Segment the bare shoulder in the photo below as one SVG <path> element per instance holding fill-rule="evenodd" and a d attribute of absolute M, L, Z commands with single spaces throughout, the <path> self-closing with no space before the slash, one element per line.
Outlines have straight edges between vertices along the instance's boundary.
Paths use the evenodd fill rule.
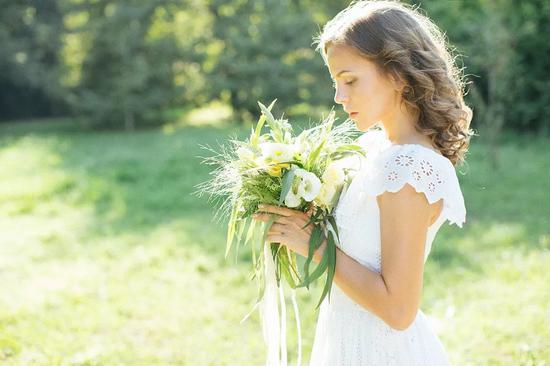
<path fill-rule="evenodd" d="M 430 226 L 434 223 L 442 210 L 443 206 L 443 198 L 430 204 L 425 194 L 421 192 L 417 192 L 413 186 L 407 183 L 401 189 L 396 192 L 387 191 L 376 197 L 381 212 L 386 212 L 390 215 L 396 217 L 406 216 L 412 222 L 417 222 L 418 224 Z"/>

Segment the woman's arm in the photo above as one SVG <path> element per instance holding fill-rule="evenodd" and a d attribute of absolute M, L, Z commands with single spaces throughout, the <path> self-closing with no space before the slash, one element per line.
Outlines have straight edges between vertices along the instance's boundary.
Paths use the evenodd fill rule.
<path fill-rule="evenodd" d="M 430 205 L 423 194 L 416 192 L 414 188 L 407 184 L 397 193 L 386 192 L 377 197 L 380 210 L 381 240 L 381 270 L 380 274 L 365 267 L 337 248 L 336 270 L 334 280 L 338 287 L 357 303 L 378 316 L 393 328 L 400 330 L 406 329 L 413 322 L 420 304 L 423 282 L 424 258 L 424 252 L 427 233 L 428 228 L 438 215 L 442 207 L 442 200 Z M 319 261 L 323 252 L 316 254 L 316 260 Z M 325 245 L 319 249 L 324 250 Z"/>
<path fill-rule="evenodd" d="M 423 281 L 424 257 L 424 250 L 428 227 L 441 210 L 442 200 L 430 205 L 423 193 L 416 192 L 414 188 L 407 184 L 399 191 L 394 193 L 386 192 L 377 197 L 380 212 L 382 264 L 380 274 L 365 267 L 337 248 L 336 269 L 333 282 L 354 301 L 379 317 L 394 329 L 402 330 L 408 328 L 414 319 L 420 304 Z M 269 242 L 282 242 L 300 255 L 307 256 L 308 241 L 309 235 L 300 228 L 300 224 L 289 224 L 305 220 L 298 211 L 272 206 L 264 206 L 261 211 L 274 213 L 282 215 L 268 235 Z M 315 261 L 319 263 L 325 243 L 315 255 Z M 266 220 L 266 216 L 259 214 L 257 218 Z"/>

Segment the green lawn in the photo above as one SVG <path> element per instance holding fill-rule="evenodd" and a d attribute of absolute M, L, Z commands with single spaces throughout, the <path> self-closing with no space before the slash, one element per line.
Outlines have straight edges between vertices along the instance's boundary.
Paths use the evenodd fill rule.
<path fill-rule="evenodd" d="M 248 128 L 199 126 L 131 133 L 82 131 L 61 121 L 0 125 L 0 365 L 263 365 L 264 347 L 257 311 L 242 325 L 239 320 L 249 311 L 256 296 L 256 284 L 250 280 L 249 252 L 241 251 L 237 265 L 234 258 L 224 261 L 224 224 L 212 221 L 212 205 L 192 194 L 195 185 L 208 178 L 208 168 L 196 157 L 207 154 L 198 144 L 215 145 L 226 140 L 228 135 L 244 136 Z M 443 225 L 427 262 L 422 309 L 433 321 L 454 365 L 526 365 L 535 366 L 550 365 L 550 238 L 549 185 L 550 141 L 528 137 L 508 137 L 500 149 L 501 169 L 492 170 L 484 143 L 474 140 L 461 180 L 468 212 L 465 229 Z M 317 315 L 314 309 L 321 288 L 315 288 L 311 293 L 299 292 L 305 361 L 309 358 Z M 295 361 L 296 345 L 292 316 L 288 316 L 290 360 Z"/>

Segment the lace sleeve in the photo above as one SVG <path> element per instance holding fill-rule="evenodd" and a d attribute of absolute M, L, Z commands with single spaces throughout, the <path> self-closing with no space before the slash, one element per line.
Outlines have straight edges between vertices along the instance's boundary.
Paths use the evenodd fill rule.
<path fill-rule="evenodd" d="M 397 192 L 408 182 L 417 192 L 424 194 L 430 204 L 443 199 L 444 206 L 440 215 L 448 219 L 450 223 L 461 227 L 465 221 L 466 212 L 463 197 L 453 165 L 449 160 L 431 150 L 420 145 L 412 144 L 408 145 L 395 145 L 382 152 L 365 171 L 365 179 L 363 185 L 364 192 L 369 195 L 377 196 L 386 191 Z"/>

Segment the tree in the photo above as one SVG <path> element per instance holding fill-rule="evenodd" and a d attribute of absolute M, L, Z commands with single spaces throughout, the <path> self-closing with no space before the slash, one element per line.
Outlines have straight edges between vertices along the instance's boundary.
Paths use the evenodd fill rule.
<path fill-rule="evenodd" d="M 550 74 L 546 71 L 550 60 L 550 44 L 544 35 L 550 33 L 550 2 L 543 0 L 534 0 L 522 2 L 510 0 L 475 0 L 477 1 L 421 2 L 417 1 L 427 13 L 446 33 L 451 43 L 457 47 L 459 53 L 465 55 L 462 59 L 466 68 L 466 73 L 475 86 L 468 98 L 474 109 L 474 124 L 493 134 L 498 130 L 492 129 L 501 123 L 504 128 L 525 131 L 537 131 L 548 136 L 550 132 L 550 110 L 547 106 L 550 102 Z M 503 122 L 494 122 L 501 118 Z M 487 113 L 479 113 L 484 109 Z"/>
<path fill-rule="evenodd" d="M 499 140 L 506 118 L 506 110 L 512 103 L 513 94 L 510 92 L 513 81 L 512 77 L 514 69 L 514 65 L 517 55 L 512 46 L 513 39 L 509 29 L 506 25 L 502 5 L 494 2 L 482 3 L 482 11 L 484 12 L 486 21 L 480 24 L 481 37 L 476 55 L 477 62 L 481 65 L 484 72 L 486 89 L 484 94 L 476 85 L 471 89 L 473 99 L 476 104 L 481 123 L 481 135 L 485 136 L 489 143 L 490 152 L 489 157 L 493 168 L 497 169 L 499 164 L 498 153 Z"/>
<path fill-rule="evenodd" d="M 63 31 L 62 20 L 62 13 L 54 0 L 46 2 L 38 0 L 12 1 L 3 0 L 0 14 L 0 42 L 2 50 L 0 54 L 0 119 L 6 119 L 32 117 L 39 115 L 46 116 L 64 112 L 64 91 L 59 82 L 61 71 L 60 62 L 58 57 L 61 46 L 61 36 Z"/>
<path fill-rule="evenodd" d="M 173 35 L 163 35 L 157 38 L 151 37 L 149 32 L 153 23 L 157 16 L 170 17 L 167 6 L 172 1 L 166 0 L 146 1 L 129 1 L 124 3 L 108 1 L 90 2 L 77 10 L 91 13 L 90 22 L 77 31 L 86 33 L 91 39 L 89 48 L 82 64 L 81 79 L 70 101 L 76 112 L 90 117 L 93 124 L 118 128 L 123 127 L 127 130 L 133 130 L 137 125 L 158 124 L 164 110 L 174 104 L 179 93 L 174 82 L 175 77 L 173 66 L 179 56 L 179 48 Z"/>
<path fill-rule="evenodd" d="M 268 102 L 276 98 L 280 101 L 276 105 L 287 108 L 300 102 L 314 105 L 329 104 L 331 95 L 318 85 L 330 85 L 330 80 L 321 60 L 311 45 L 317 27 L 305 2 L 282 0 L 262 0 L 251 2 L 220 0 L 212 0 L 208 6 L 213 19 L 213 36 L 211 41 L 220 45 L 213 68 L 206 70 L 211 90 L 211 98 L 225 98 L 245 119 L 258 113 L 257 100 Z"/>

